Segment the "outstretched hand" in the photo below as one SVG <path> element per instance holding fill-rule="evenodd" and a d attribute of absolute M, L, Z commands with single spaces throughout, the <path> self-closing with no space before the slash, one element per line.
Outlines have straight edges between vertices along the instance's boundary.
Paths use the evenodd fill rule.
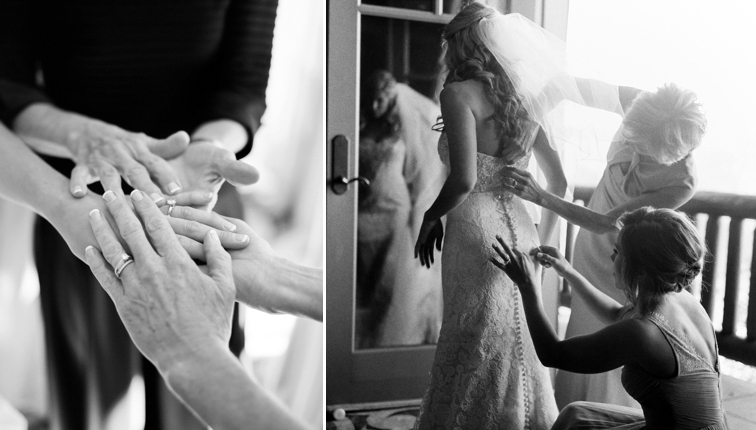
<path fill-rule="evenodd" d="M 563 277 L 572 267 L 562 254 L 554 247 L 544 245 L 537 248 L 532 252 L 538 262 L 545 267 L 553 267 L 558 274 Z"/>
<path fill-rule="evenodd" d="M 494 243 L 492 245 L 502 261 L 492 257 L 490 260 L 494 265 L 505 272 L 519 288 L 522 294 L 529 293 L 534 293 L 539 294 L 540 286 L 540 277 L 533 259 L 527 254 L 520 251 L 515 248 L 510 248 L 498 234 L 496 237 L 498 244 Z"/>
<path fill-rule="evenodd" d="M 223 248 L 214 229 L 204 236 L 203 250 L 208 264 L 205 275 L 182 248 L 164 215 L 147 195 L 135 190 L 131 195 L 136 214 L 131 208 L 124 197 L 109 191 L 103 195 L 109 212 L 114 218 L 121 235 L 133 254 L 133 263 L 122 263 L 130 259 L 116 237 L 116 233 L 105 220 L 103 214 L 97 208 L 90 213 L 90 222 L 101 251 L 89 246 L 85 253 L 91 270 L 113 301 L 122 320 L 139 350 L 156 365 L 162 374 L 170 371 L 172 367 L 211 350 L 224 350 L 230 336 L 235 290 L 230 256 Z M 121 268 L 120 279 L 110 268 Z"/>
<path fill-rule="evenodd" d="M 538 205 L 542 204 L 543 197 L 546 192 L 543 189 L 533 177 L 530 172 L 511 166 L 507 166 L 503 169 L 502 174 L 505 178 L 504 184 L 504 188 L 523 199 L 534 203 Z"/>
<path fill-rule="evenodd" d="M 255 183 L 259 178 L 259 174 L 256 168 L 242 161 L 236 160 L 234 154 L 222 147 L 210 142 L 197 142 L 191 144 L 181 155 L 168 161 L 178 176 L 185 191 L 193 191 L 213 194 L 210 202 L 206 204 L 189 204 L 194 207 L 208 210 L 212 208 L 217 200 L 217 192 L 225 180 L 234 185 L 249 185 Z"/>
<path fill-rule="evenodd" d="M 437 250 L 440 252 L 442 248 L 442 242 L 444 234 L 443 225 L 440 219 L 433 221 L 428 221 L 424 219 L 421 226 L 415 248 L 414 257 L 420 259 L 421 264 L 429 269 L 434 262 L 434 243 Z"/>

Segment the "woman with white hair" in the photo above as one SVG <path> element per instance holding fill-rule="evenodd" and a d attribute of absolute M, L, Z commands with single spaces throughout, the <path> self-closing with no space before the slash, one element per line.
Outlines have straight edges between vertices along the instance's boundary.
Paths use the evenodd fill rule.
<path fill-rule="evenodd" d="M 611 254 L 619 232 L 617 220 L 624 213 L 645 206 L 676 209 L 693 197 L 696 184 L 696 174 L 692 151 L 699 146 L 706 127 L 706 118 L 693 92 L 672 84 L 667 84 L 652 92 L 641 92 L 633 101 L 609 149 L 608 162 L 602 177 L 586 207 L 569 202 L 542 189 L 528 172 L 515 168 L 508 168 L 504 175 L 515 181 L 506 185 L 508 190 L 522 198 L 555 212 L 570 222 L 581 227 L 575 244 L 574 267 L 592 284 L 615 300 L 623 302 L 622 293 L 612 288 L 613 282 L 612 264 L 605 257 Z M 622 389 L 619 368 L 609 372 L 592 374 L 577 374 L 566 371 L 557 372 L 555 387 L 557 404 L 561 408 L 574 401 L 590 401 L 637 407 L 637 403 Z M 592 315 L 584 298 L 578 294 L 573 296 L 571 304 L 572 311 L 566 334 L 567 338 L 594 332 L 604 327 L 606 322 Z"/>

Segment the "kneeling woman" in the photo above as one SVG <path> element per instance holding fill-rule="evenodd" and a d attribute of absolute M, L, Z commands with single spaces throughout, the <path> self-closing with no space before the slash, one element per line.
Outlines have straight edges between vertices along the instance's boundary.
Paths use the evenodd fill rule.
<path fill-rule="evenodd" d="M 543 246 L 534 251 L 535 260 L 556 270 L 588 304 L 593 313 L 609 325 L 596 333 L 559 341 L 542 308 L 540 284 L 532 257 L 509 247 L 497 236 L 498 244 L 493 246 L 503 261 L 492 259 L 518 285 L 524 305 L 528 326 L 540 361 L 546 366 L 581 373 L 603 372 L 623 366 L 622 381 L 624 388 L 642 405 L 642 413 L 636 409 L 598 403 L 576 402 L 564 407 L 552 429 L 588 428 L 597 429 L 670 429 L 723 430 L 727 428 L 722 407 L 716 338 L 710 319 L 699 302 L 688 290 L 701 269 L 706 248 L 692 223 L 683 215 L 671 210 L 645 207 L 623 215 L 620 219 L 622 226 L 613 253 L 615 287 L 623 291 L 629 303 L 624 306 L 595 288 L 564 259 L 555 248 Z"/>

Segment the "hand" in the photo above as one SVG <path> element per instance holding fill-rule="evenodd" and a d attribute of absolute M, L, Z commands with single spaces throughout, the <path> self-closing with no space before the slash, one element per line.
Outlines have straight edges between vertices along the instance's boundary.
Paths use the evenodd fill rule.
<path fill-rule="evenodd" d="M 545 191 L 532 176 L 530 172 L 510 166 L 506 166 L 502 172 L 505 178 L 504 185 L 505 189 L 525 200 L 541 205 Z"/>
<path fill-rule="evenodd" d="M 121 191 L 121 176 L 132 187 L 143 190 L 148 194 L 160 194 L 173 195 L 181 189 L 181 181 L 164 159 L 175 157 L 186 150 L 190 138 L 186 132 L 180 131 L 162 140 L 153 138 L 141 133 L 132 133 L 115 126 L 97 121 L 91 121 L 80 131 L 70 137 L 67 145 L 71 151 L 76 166 L 71 173 L 70 192 L 76 197 L 83 197 L 87 192 L 87 185 L 100 179 L 105 189 Z"/>
<path fill-rule="evenodd" d="M 553 267 L 560 276 L 564 277 L 568 271 L 572 270 L 572 266 L 570 264 L 561 254 L 556 248 L 549 246 L 540 246 L 539 248 L 535 248 L 532 253 L 540 264 L 545 267 Z"/>
<path fill-rule="evenodd" d="M 195 237 L 208 229 L 217 229 L 222 238 L 222 230 L 233 231 L 249 240 L 245 246 L 237 246 L 230 251 L 237 294 L 237 300 L 257 309 L 270 313 L 287 313 L 322 321 L 323 297 L 322 271 L 298 265 L 276 255 L 267 242 L 261 238 L 243 221 L 187 207 L 176 207 L 172 213 L 171 224 L 178 235 L 179 241 L 190 256 L 196 260 L 205 261 L 202 245 L 192 237 L 182 235 L 181 223 L 195 223 L 199 225 Z M 201 270 L 205 271 L 207 266 L 200 266 Z"/>
<path fill-rule="evenodd" d="M 180 206 L 176 205 L 167 219 L 182 246 L 194 260 L 205 261 L 205 253 L 202 242 L 209 231 L 214 229 L 223 247 L 228 250 L 242 249 L 250 245 L 250 236 L 246 234 L 236 234 L 237 228 L 235 224 L 224 219 L 216 213 L 203 211 L 186 206 Z M 160 211 L 167 215 L 169 207 L 164 205 Z"/>
<path fill-rule="evenodd" d="M 214 231 L 208 232 L 204 239 L 204 253 L 208 264 L 205 276 L 181 247 L 167 220 L 151 199 L 136 189 L 131 195 L 136 214 L 131 209 L 124 198 L 108 190 L 103 196 L 121 234 L 133 253 L 134 262 L 125 266 L 119 279 L 109 268 L 118 266 L 125 249 L 116 241 L 115 234 L 97 209 L 90 212 L 90 222 L 102 253 L 93 247 L 86 248 L 87 261 L 96 277 L 113 301 L 122 320 L 139 350 L 156 365 L 160 372 L 164 375 L 183 363 L 203 356 L 210 350 L 225 349 L 231 333 L 231 319 L 235 295 L 230 256 L 223 249 Z"/>
<path fill-rule="evenodd" d="M 434 261 L 434 250 L 433 252 L 434 242 L 437 250 L 441 252 L 444 232 L 442 223 L 440 219 L 429 221 L 424 218 L 421 226 L 415 247 L 414 258 L 420 258 L 421 265 L 430 268 Z"/>
<path fill-rule="evenodd" d="M 502 260 L 501 262 L 494 258 L 489 259 L 493 264 L 505 272 L 519 288 L 522 294 L 531 293 L 539 294 L 540 277 L 537 269 L 532 259 L 526 254 L 516 249 L 511 248 L 505 243 L 501 237 L 497 235 L 496 238 L 499 244 L 494 243 L 492 246 Z"/>
<path fill-rule="evenodd" d="M 194 207 L 209 210 L 214 206 L 217 199 L 217 193 L 225 179 L 234 185 L 247 185 L 255 183 L 259 177 L 258 171 L 252 166 L 242 161 L 238 161 L 231 152 L 210 142 L 203 142 L 192 143 L 180 156 L 168 161 L 169 165 L 173 168 L 180 180 L 184 190 L 212 193 L 213 197 L 207 204 L 190 204 Z"/>

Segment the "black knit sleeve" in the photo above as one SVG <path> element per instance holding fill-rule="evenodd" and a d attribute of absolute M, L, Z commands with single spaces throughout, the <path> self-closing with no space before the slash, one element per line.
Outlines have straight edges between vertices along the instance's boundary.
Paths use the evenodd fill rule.
<path fill-rule="evenodd" d="M 37 60 L 36 56 L 33 11 L 34 2 L 27 0 L 2 0 L 0 4 L 0 120 L 10 128 L 16 116 L 29 105 L 36 102 L 49 102 L 48 98 L 36 83 L 36 70 Z"/>
<path fill-rule="evenodd" d="M 202 105 L 199 119 L 204 122 L 216 119 L 231 119 L 243 125 L 247 131 L 249 138 L 245 147 L 236 154 L 238 159 L 246 156 L 251 150 L 254 135 L 260 124 L 260 120 L 265 109 L 265 92 L 268 80 L 270 66 L 273 35 L 277 5 L 277 0 L 233 0 L 227 11 L 223 40 L 214 64 L 213 77 L 208 102 Z"/>

